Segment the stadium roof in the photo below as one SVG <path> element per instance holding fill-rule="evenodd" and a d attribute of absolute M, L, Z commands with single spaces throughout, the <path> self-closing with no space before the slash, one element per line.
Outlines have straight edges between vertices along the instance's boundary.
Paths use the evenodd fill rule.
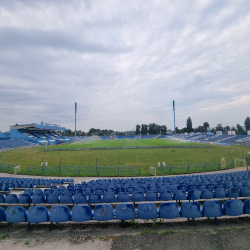
<path fill-rule="evenodd" d="M 56 130 L 64 131 L 68 130 L 64 127 L 61 127 L 60 125 L 45 123 L 41 122 L 41 124 L 34 123 L 30 124 L 24 124 L 20 125 L 18 124 L 11 126 L 10 125 L 10 129 L 39 129 Z"/>

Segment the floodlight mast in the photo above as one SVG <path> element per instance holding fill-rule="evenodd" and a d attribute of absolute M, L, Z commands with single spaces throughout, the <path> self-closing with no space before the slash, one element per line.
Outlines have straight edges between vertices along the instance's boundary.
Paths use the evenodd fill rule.
<path fill-rule="evenodd" d="M 176 130 L 175 121 L 175 100 L 173 100 L 173 106 L 174 120 L 174 134 L 176 134 Z"/>
<path fill-rule="evenodd" d="M 75 101 L 75 138 L 76 136 L 76 119 L 77 107 L 77 103 Z"/>

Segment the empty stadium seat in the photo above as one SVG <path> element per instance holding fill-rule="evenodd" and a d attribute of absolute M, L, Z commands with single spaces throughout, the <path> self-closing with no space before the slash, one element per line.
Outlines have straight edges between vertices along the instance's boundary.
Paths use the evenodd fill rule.
<path fill-rule="evenodd" d="M 213 191 L 212 189 L 203 189 L 201 192 L 201 199 L 213 199 L 214 196 Z"/>
<path fill-rule="evenodd" d="M 92 212 L 90 207 L 87 205 L 77 205 L 72 208 L 72 216 L 71 220 L 73 221 L 80 222 L 92 220 L 93 214 L 93 212 Z"/>
<path fill-rule="evenodd" d="M 113 207 L 109 204 L 99 204 L 95 206 L 94 211 L 94 220 L 101 221 L 105 221 L 112 220 L 114 217 L 114 212 Z"/>
<path fill-rule="evenodd" d="M 5 203 L 5 196 L 2 194 L 0 194 L 0 203 Z"/>
<path fill-rule="evenodd" d="M 235 216 L 242 215 L 243 213 L 243 208 L 242 201 L 238 199 L 234 199 L 236 200 L 228 200 L 224 203 L 223 210 L 224 215 Z"/>
<path fill-rule="evenodd" d="M 5 203 L 12 204 L 14 204 L 19 203 L 19 200 L 17 195 L 15 194 L 6 194 L 5 197 Z"/>
<path fill-rule="evenodd" d="M 74 203 L 77 204 L 86 204 L 88 203 L 88 199 L 85 193 L 76 193 L 74 196 Z"/>
<path fill-rule="evenodd" d="M 102 203 L 102 199 L 101 194 L 97 193 L 90 193 L 89 196 L 89 201 L 90 205 L 92 203 Z"/>
<path fill-rule="evenodd" d="M 214 198 L 226 198 L 226 192 L 225 188 L 217 188 L 214 192 Z"/>
<path fill-rule="evenodd" d="M 159 217 L 161 218 L 168 219 L 172 219 L 177 218 L 181 215 L 179 215 L 179 211 L 178 204 L 175 202 L 171 202 L 167 203 L 164 203 L 160 204 L 159 213 Z"/>
<path fill-rule="evenodd" d="M 6 221 L 10 223 L 14 223 L 25 222 L 27 221 L 27 214 L 24 208 L 20 206 L 11 206 L 7 208 L 6 213 Z"/>
<path fill-rule="evenodd" d="M 245 200 L 243 207 L 243 213 L 246 214 L 250 214 L 250 199 L 246 199 L 248 200 Z"/>
<path fill-rule="evenodd" d="M 39 193 L 34 193 L 32 197 L 32 203 L 37 204 L 41 204 L 46 203 L 46 200 L 43 194 Z"/>
<path fill-rule="evenodd" d="M 141 202 L 145 200 L 144 195 L 143 193 L 138 191 L 134 191 L 132 194 L 131 199 L 131 201 L 136 202 Z"/>
<path fill-rule="evenodd" d="M 5 221 L 6 221 L 6 214 L 5 210 L 1 207 L 0 208 L 0 222 Z"/>
<path fill-rule="evenodd" d="M 236 187 L 231 187 L 233 188 L 229 188 L 227 192 L 228 199 L 229 198 L 232 199 L 230 198 L 235 198 L 239 197 L 239 189 Z"/>
<path fill-rule="evenodd" d="M 63 193 L 62 195 L 61 193 L 60 199 L 60 203 L 63 204 L 72 204 L 70 203 L 74 204 L 74 200 L 71 194 L 67 193 Z"/>
<path fill-rule="evenodd" d="M 116 219 L 118 220 L 122 220 L 122 224 L 123 226 L 123 221 L 126 220 L 131 220 L 135 219 L 135 208 L 133 204 L 125 203 L 127 204 L 118 204 L 116 208 Z"/>
<path fill-rule="evenodd" d="M 198 189 L 194 189 L 189 191 L 188 190 L 187 199 L 188 200 L 190 201 L 191 200 L 196 200 L 200 199 L 200 191 Z"/>
<path fill-rule="evenodd" d="M 119 192 L 117 196 L 117 202 L 129 202 L 130 201 L 130 197 L 128 192 Z"/>
<path fill-rule="evenodd" d="M 191 218 L 194 219 L 202 216 L 200 208 L 200 206 L 199 202 L 195 201 L 191 202 L 186 202 L 182 203 L 180 211 L 180 216 L 182 217 L 189 218 L 187 219 Z"/>
<path fill-rule="evenodd" d="M 57 194 L 53 193 L 48 193 L 46 197 L 46 202 L 49 204 L 55 204 L 60 202 L 60 200 Z"/>
<path fill-rule="evenodd" d="M 250 188 L 248 187 L 242 187 L 240 190 L 240 197 L 250 197 Z"/>
<path fill-rule="evenodd" d="M 138 207 L 137 214 L 137 218 L 140 219 L 156 219 L 157 217 L 158 212 L 157 209 L 156 205 L 153 203 L 140 203 Z"/>
<path fill-rule="evenodd" d="M 148 201 L 158 201 L 159 197 L 158 198 L 158 193 L 157 192 L 159 191 L 147 191 L 146 194 L 145 200 Z M 164 191 L 163 189 L 162 191 Z M 165 189 L 166 191 L 166 188 Z"/>
<path fill-rule="evenodd" d="M 217 222 L 217 217 L 219 217 L 223 216 L 223 214 L 222 205 L 220 201 L 216 200 L 212 200 L 210 201 L 206 201 L 203 205 L 202 211 L 202 215 L 205 217 L 214 217 L 216 222 Z"/>
<path fill-rule="evenodd" d="M 173 193 L 169 190 L 163 190 L 165 191 L 161 191 L 159 196 L 159 200 L 164 201 L 168 201 L 173 199 L 172 194 Z"/>
<path fill-rule="evenodd" d="M 186 200 L 187 199 L 186 192 L 185 190 L 175 190 L 173 195 L 173 199 L 177 201 L 184 200 Z"/>
<path fill-rule="evenodd" d="M 41 189 L 35 189 L 34 192 L 34 194 L 43 194 L 43 190 Z"/>
<path fill-rule="evenodd" d="M 49 219 L 49 214 L 47 208 L 43 206 L 31 206 L 33 207 L 29 207 L 28 212 L 27 219 L 28 225 L 28 229 L 30 229 L 31 222 L 32 223 L 40 223 L 47 222 Z"/>
<path fill-rule="evenodd" d="M 32 189 L 25 189 L 24 192 L 24 194 L 29 194 L 31 197 L 33 194 L 34 193 Z"/>
<path fill-rule="evenodd" d="M 32 199 L 30 195 L 31 194 L 20 194 L 19 197 L 19 203 L 22 204 L 29 204 L 29 206 L 31 202 L 32 204 Z"/>
<path fill-rule="evenodd" d="M 50 210 L 50 213 L 49 220 L 51 223 L 51 230 L 53 226 L 53 222 L 66 222 L 71 220 L 71 214 L 68 207 L 66 206 L 52 206 Z"/>

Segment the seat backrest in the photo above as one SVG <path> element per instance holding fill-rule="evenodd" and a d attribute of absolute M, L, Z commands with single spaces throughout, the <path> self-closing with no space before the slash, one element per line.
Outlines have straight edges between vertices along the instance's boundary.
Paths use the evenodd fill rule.
<path fill-rule="evenodd" d="M 246 214 L 250 214 L 250 199 L 246 199 L 248 200 L 245 200 L 243 207 L 243 213 Z"/>
<path fill-rule="evenodd" d="M 195 201 L 191 202 L 186 202 L 182 203 L 181 207 L 180 214 L 181 217 L 190 218 L 196 218 L 201 217 L 200 205 L 199 202 Z"/>
<path fill-rule="evenodd" d="M 38 194 L 40 193 L 36 194 L 34 193 L 32 197 L 32 203 L 37 204 L 45 203 L 46 201 L 46 200 L 43 194 Z"/>
<path fill-rule="evenodd" d="M 24 194 L 28 194 L 32 196 L 34 192 L 33 191 L 32 189 L 25 189 L 24 192 Z"/>
<path fill-rule="evenodd" d="M 74 200 L 71 194 L 67 193 L 65 194 L 64 192 L 62 195 L 61 193 L 60 199 L 60 203 L 65 204 L 74 203 Z"/>
<path fill-rule="evenodd" d="M 200 191 L 198 189 L 195 189 L 188 191 L 187 198 L 189 200 L 196 200 L 200 199 Z"/>
<path fill-rule="evenodd" d="M 178 204 L 175 202 L 170 202 L 166 203 L 162 203 L 160 206 L 159 211 L 159 216 L 160 218 L 171 219 L 178 218 L 179 216 L 179 211 Z"/>
<path fill-rule="evenodd" d="M 43 190 L 39 189 L 35 189 L 34 192 L 34 194 L 43 194 Z"/>
<path fill-rule="evenodd" d="M 131 201 L 136 202 L 141 202 L 145 200 L 144 195 L 143 193 L 138 191 L 134 191 L 132 194 L 131 199 Z"/>
<path fill-rule="evenodd" d="M 227 192 L 227 196 L 230 198 L 235 198 L 239 197 L 239 189 L 236 187 L 231 187 L 233 188 L 229 188 Z"/>
<path fill-rule="evenodd" d="M 202 211 L 202 215 L 206 217 L 217 217 L 215 218 L 222 216 L 223 216 L 222 205 L 220 201 L 218 200 L 212 200 L 210 201 L 206 201 L 203 205 Z"/>
<path fill-rule="evenodd" d="M 211 189 L 203 189 L 201 192 L 201 199 L 213 199 L 214 195 L 213 194 L 213 190 Z"/>
<path fill-rule="evenodd" d="M 34 223 L 38 223 L 47 222 L 49 220 L 49 216 L 47 208 L 43 206 L 31 206 L 33 207 L 29 207 L 28 212 L 27 222 Z"/>
<path fill-rule="evenodd" d="M 146 196 L 145 200 L 148 201 L 158 201 L 159 197 L 158 196 L 158 192 L 156 191 L 148 191 L 146 192 Z M 166 191 L 166 188 L 165 189 Z"/>
<path fill-rule="evenodd" d="M 26 222 L 27 220 L 27 214 L 24 208 L 20 206 L 11 206 L 7 208 L 6 213 L 6 221 L 10 223 Z"/>
<path fill-rule="evenodd" d="M 6 194 L 5 197 L 5 203 L 14 204 L 15 203 L 19 203 L 19 200 L 17 195 L 15 194 Z"/>
<path fill-rule="evenodd" d="M 128 192 L 119 192 L 117 196 L 117 202 L 129 202 L 130 201 L 130 197 Z"/>
<path fill-rule="evenodd" d="M 32 203 L 32 199 L 30 194 L 20 194 L 19 197 L 19 203 L 22 204 L 28 204 Z"/>
<path fill-rule="evenodd" d="M 168 201 L 173 199 L 172 194 L 172 192 L 168 190 L 163 190 L 165 191 L 161 191 L 159 196 L 159 200 L 164 201 Z"/>
<path fill-rule="evenodd" d="M 71 220 L 74 221 L 76 221 L 80 222 L 92 220 L 92 216 L 93 216 L 91 209 L 88 205 L 77 205 L 72 208 L 72 216 Z"/>
<path fill-rule="evenodd" d="M 60 202 L 60 200 L 57 194 L 53 193 L 48 193 L 50 194 L 47 194 L 46 198 L 46 202 L 49 204 L 55 204 Z"/>
<path fill-rule="evenodd" d="M 74 198 L 75 205 L 76 204 L 84 204 L 88 203 L 88 201 L 87 197 L 85 193 L 75 193 Z"/>
<path fill-rule="evenodd" d="M 225 188 L 217 188 L 216 190 L 215 188 L 214 194 L 214 198 L 226 198 L 226 192 Z"/>
<path fill-rule="evenodd" d="M 243 206 L 242 201 L 238 199 L 233 199 L 235 200 L 228 200 L 224 203 L 223 210 L 224 215 L 235 216 L 242 215 L 243 213 Z"/>
<path fill-rule="evenodd" d="M 6 221 L 6 214 L 5 210 L 1 207 L 0 208 L 0 222 L 5 221 Z"/>
<path fill-rule="evenodd" d="M 137 214 L 138 219 L 155 219 L 157 218 L 157 214 L 158 214 L 156 205 L 153 203 L 140 203 L 138 207 Z"/>
<path fill-rule="evenodd" d="M 52 222 L 63 222 L 70 221 L 71 219 L 71 214 L 68 207 L 66 206 L 52 206 L 50 210 L 50 214 L 49 221 Z"/>
<path fill-rule="evenodd" d="M 114 217 L 114 212 L 113 207 L 109 204 L 99 204 L 95 206 L 94 211 L 94 220 L 101 221 L 105 221 L 112 220 Z"/>
<path fill-rule="evenodd" d="M 250 187 L 242 187 L 240 190 L 240 197 L 250 197 Z"/>
<path fill-rule="evenodd" d="M 101 194 L 97 193 L 90 193 L 89 196 L 89 203 L 101 203 L 102 201 Z"/>
<path fill-rule="evenodd" d="M 118 204 L 116 208 L 116 219 L 121 220 L 130 220 L 135 219 L 135 208 L 133 204 L 125 203 L 127 204 Z"/>
<path fill-rule="evenodd" d="M 5 196 L 2 194 L 0 194 L 0 203 L 5 203 Z"/>
<path fill-rule="evenodd" d="M 184 190 L 175 190 L 174 192 L 173 199 L 176 200 L 186 200 L 186 191 Z"/>
<path fill-rule="evenodd" d="M 106 192 L 103 197 L 103 203 L 111 203 L 116 202 L 116 197 L 114 192 Z"/>

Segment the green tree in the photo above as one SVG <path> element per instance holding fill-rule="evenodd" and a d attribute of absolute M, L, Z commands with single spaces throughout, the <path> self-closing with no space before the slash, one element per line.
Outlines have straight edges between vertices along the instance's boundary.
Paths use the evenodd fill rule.
<path fill-rule="evenodd" d="M 223 131 L 224 130 L 222 124 L 217 124 L 216 129 L 216 131 Z"/>
<path fill-rule="evenodd" d="M 138 123 L 136 126 L 136 135 L 140 134 L 140 129 L 141 127 Z"/>
<path fill-rule="evenodd" d="M 147 135 L 147 125 L 146 124 L 142 124 L 141 127 L 141 134 L 143 135 Z"/>
<path fill-rule="evenodd" d="M 188 117 L 186 125 L 187 127 L 187 132 L 189 132 L 189 133 L 193 131 L 192 125 L 192 121 L 190 117 Z"/>
<path fill-rule="evenodd" d="M 250 130 L 250 118 L 248 117 L 247 117 L 244 122 L 246 129 L 246 131 Z"/>
<path fill-rule="evenodd" d="M 244 131 L 242 127 L 238 124 L 237 125 L 238 134 L 241 135 L 243 132 Z"/>
<path fill-rule="evenodd" d="M 212 128 L 214 129 L 211 129 L 211 132 L 215 134 L 216 134 L 216 129 Z"/>
<path fill-rule="evenodd" d="M 203 125 L 204 126 L 206 131 L 208 130 L 206 129 L 210 127 L 210 126 L 208 122 L 204 122 Z"/>

